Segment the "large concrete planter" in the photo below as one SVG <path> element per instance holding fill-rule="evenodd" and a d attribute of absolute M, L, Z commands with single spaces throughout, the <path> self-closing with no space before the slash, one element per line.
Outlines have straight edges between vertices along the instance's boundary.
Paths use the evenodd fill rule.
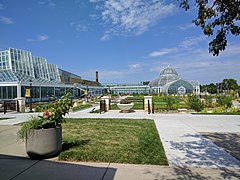
<path fill-rule="evenodd" d="M 46 129 L 30 129 L 27 135 L 26 140 L 26 151 L 30 158 L 37 159 L 41 159 L 53 157 L 57 155 L 61 152 L 62 148 L 62 128 L 60 125 L 59 127 Z"/>
<path fill-rule="evenodd" d="M 124 104 L 122 104 L 118 103 L 117 105 L 119 109 L 123 112 L 129 112 L 130 110 L 134 105 L 134 103 Z"/>

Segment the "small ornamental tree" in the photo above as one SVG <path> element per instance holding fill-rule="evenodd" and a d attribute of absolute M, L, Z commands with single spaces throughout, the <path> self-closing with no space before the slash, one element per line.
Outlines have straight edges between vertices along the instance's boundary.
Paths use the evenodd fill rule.
<path fill-rule="evenodd" d="M 211 108 L 213 105 L 213 96 L 209 95 L 206 95 L 205 98 L 205 103 L 206 107 Z"/>
<path fill-rule="evenodd" d="M 216 102 L 217 100 L 218 105 L 221 106 L 225 106 L 227 108 L 231 108 L 232 104 L 232 97 L 230 96 L 223 95 L 225 96 L 218 96 Z"/>
<path fill-rule="evenodd" d="M 174 105 L 176 102 L 176 101 L 175 97 L 167 96 L 164 98 L 166 103 L 167 103 L 167 109 L 170 110 L 174 109 Z"/>
<path fill-rule="evenodd" d="M 204 105 L 201 101 L 198 96 L 194 95 L 192 96 L 188 96 L 186 103 L 187 107 L 190 109 L 192 109 L 198 112 L 203 110 L 204 109 Z"/>

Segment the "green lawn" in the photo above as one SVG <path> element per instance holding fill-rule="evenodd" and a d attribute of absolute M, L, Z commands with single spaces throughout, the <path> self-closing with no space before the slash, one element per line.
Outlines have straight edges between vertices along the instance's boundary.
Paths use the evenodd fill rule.
<path fill-rule="evenodd" d="M 72 108 L 73 111 L 77 111 L 91 107 L 93 106 L 89 104 L 81 105 L 83 104 L 79 105 L 75 107 Z"/>
<path fill-rule="evenodd" d="M 140 120 L 126 119 L 65 119 L 68 121 L 63 124 L 63 150 L 59 156 L 59 160 L 74 161 L 83 161 L 106 162 L 122 163 L 141 164 L 148 164 L 167 165 L 168 163 L 157 131 L 153 120 L 148 120 L 144 119 Z"/>
<path fill-rule="evenodd" d="M 154 110 L 159 110 L 168 109 L 167 104 L 166 102 L 154 102 Z M 178 102 L 178 103 L 173 104 L 173 109 L 184 108 L 186 108 L 186 105 L 182 103 Z"/>

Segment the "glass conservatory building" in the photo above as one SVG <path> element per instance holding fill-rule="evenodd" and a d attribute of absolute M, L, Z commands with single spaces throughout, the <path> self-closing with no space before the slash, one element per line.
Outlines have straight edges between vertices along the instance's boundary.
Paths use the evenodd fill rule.
<path fill-rule="evenodd" d="M 52 64 L 48 64 L 46 58 L 32 56 L 31 52 L 18 49 L 10 48 L 0 52 L 0 99 L 13 99 L 21 97 L 25 97 L 27 89 L 31 88 L 31 95 L 34 101 L 42 101 L 47 100 L 52 97 L 60 97 L 67 92 L 72 92 L 73 96 L 77 97 L 81 95 L 86 88 L 93 93 L 97 93 L 101 94 L 104 88 L 97 84 L 97 86 L 91 86 L 91 83 L 89 86 L 76 83 L 75 84 L 70 82 L 66 83 L 66 81 L 72 78 L 81 80 L 81 77 L 60 69 L 56 65 Z"/>
<path fill-rule="evenodd" d="M 182 95 L 185 94 L 189 94 L 193 93 L 196 94 L 200 94 L 200 85 L 198 81 L 188 81 L 183 79 L 178 76 L 178 74 L 175 69 L 168 67 L 167 67 L 160 72 L 160 76 L 149 83 L 149 85 L 153 93 L 157 93 L 176 94 Z"/>
<path fill-rule="evenodd" d="M 188 81 L 183 79 L 178 76 L 178 74 L 175 69 L 168 67 L 167 67 L 160 72 L 160 76 L 157 78 L 153 80 L 147 85 L 138 84 L 132 85 L 131 84 L 125 85 L 113 85 L 109 86 L 110 89 L 113 94 L 144 94 L 155 93 L 160 94 L 158 93 L 172 94 L 176 94 L 181 95 L 194 93 L 192 94 L 200 94 L 200 85 L 198 81 Z"/>

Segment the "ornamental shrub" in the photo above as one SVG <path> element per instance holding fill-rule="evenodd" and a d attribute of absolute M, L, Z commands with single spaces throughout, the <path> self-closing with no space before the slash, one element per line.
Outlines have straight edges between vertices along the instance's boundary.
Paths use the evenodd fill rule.
<path fill-rule="evenodd" d="M 220 106 L 226 106 L 226 108 L 231 108 L 232 104 L 232 97 L 230 96 L 223 95 L 225 96 L 218 96 L 216 102 L 217 100 L 217 104 Z"/>
<path fill-rule="evenodd" d="M 198 112 L 203 110 L 204 109 L 204 105 L 201 101 L 199 97 L 195 95 L 191 96 L 188 96 L 187 101 L 186 99 L 186 104 L 189 109 L 192 109 Z"/>

